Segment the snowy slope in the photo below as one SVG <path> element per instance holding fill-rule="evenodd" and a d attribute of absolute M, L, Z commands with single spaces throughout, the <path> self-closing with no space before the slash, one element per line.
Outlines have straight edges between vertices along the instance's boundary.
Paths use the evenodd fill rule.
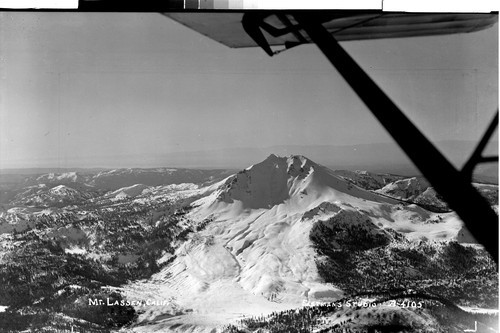
<path fill-rule="evenodd" d="M 122 199 L 123 198 L 136 197 L 141 194 L 148 188 L 148 186 L 141 184 L 137 184 L 130 186 L 121 188 L 111 192 L 106 195 L 105 197 L 114 198 L 118 198 Z"/>

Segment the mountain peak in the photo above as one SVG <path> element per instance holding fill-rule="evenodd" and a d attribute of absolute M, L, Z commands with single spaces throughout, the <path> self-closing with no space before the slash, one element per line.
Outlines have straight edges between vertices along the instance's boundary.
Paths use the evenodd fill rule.
<path fill-rule="evenodd" d="M 293 155 L 293 154 L 286 156 L 281 156 L 274 154 L 270 154 L 267 158 L 262 161 L 247 168 L 246 170 L 249 170 L 255 167 L 261 167 L 259 166 L 266 167 L 271 166 L 276 167 L 277 165 L 281 167 L 286 165 L 286 169 L 289 169 L 293 164 L 293 168 L 297 168 L 304 167 L 307 165 L 317 165 L 316 163 L 306 157 L 302 155 Z"/>
<path fill-rule="evenodd" d="M 356 196 L 360 198 L 376 201 L 380 200 L 379 196 L 359 188 L 355 188 L 345 180 L 339 177 L 327 168 L 316 163 L 302 155 L 290 155 L 284 158 L 271 153 L 265 160 L 247 168 L 228 178 L 220 185 L 217 196 L 217 202 L 232 203 L 236 201 L 241 202 L 241 207 L 253 209 L 268 208 L 291 200 L 294 202 L 315 200 L 323 196 L 333 196 L 338 199 L 348 196 Z"/>
<path fill-rule="evenodd" d="M 264 160 L 275 160 L 280 158 L 280 157 L 276 155 L 273 153 L 272 153 Z"/>
<path fill-rule="evenodd" d="M 78 191 L 74 189 L 64 185 L 59 185 L 54 187 L 49 191 L 52 193 L 59 194 L 63 195 L 69 193 L 77 193 Z"/>
<path fill-rule="evenodd" d="M 266 159 L 261 162 L 251 166 L 242 171 L 243 173 L 250 172 L 259 175 L 269 174 L 273 177 L 271 178 L 282 177 L 288 178 L 290 176 L 295 177 L 300 176 L 304 176 L 311 173 L 318 165 L 306 157 L 301 155 L 289 155 L 285 157 L 279 156 L 271 153 Z M 278 176 L 279 172 L 283 175 Z"/>

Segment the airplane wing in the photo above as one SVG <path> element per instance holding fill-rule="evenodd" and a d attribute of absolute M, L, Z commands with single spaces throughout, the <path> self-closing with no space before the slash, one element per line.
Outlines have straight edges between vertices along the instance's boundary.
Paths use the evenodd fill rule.
<path fill-rule="evenodd" d="M 332 36 L 338 41 L 360 40 L 450 34 L 472 32 L 488 28 L 498 22 L 498 15 L 489 13 L 485 14 L 470 14 L 442 13 L 428 14 L 390 13 L 378 11 L 346 11 L 315 13 L 315 17 Z M 195 12 L 188 13 L 172 12 L 163 14 L 176 21 L 204 35 L 225 45 L 233 48 L 263 46 L 250 37 L 243 24 L 244 13 L 240 12 Z M 290 27 L 299 27 L 293 15 L 277 12 L 264 11 L 260 12 L 253 12 L 253 17 L 260 17 L 263 37 L 269 46 L 284 45 L 293 45 L 312 42 L 309 36 L 300 28 L 294 29 Z"/>

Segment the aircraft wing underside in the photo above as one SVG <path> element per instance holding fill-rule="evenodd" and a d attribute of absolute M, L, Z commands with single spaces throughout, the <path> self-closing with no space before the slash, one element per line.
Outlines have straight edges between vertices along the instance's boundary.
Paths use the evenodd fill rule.
<path fill-rule="evenodd" d="M 318 16 L 326 30 L 334 36 L 336 40 L 341 41 L 405 37 L 465 33 L 481 30 L 489 27 L 497 22 L 498 14 L 456 14 L 450 13 L 428 14 L 388 13 L 374 11 L 361 13 L 351 12 L 323 13 Z M 172 12 L 165 15 L 198 32 L 227 46 L 235 48 L 260 46 L 247 33 L 242 24 L 244 14 L 240 12 L 222 13 L 179 13 Z M 261 26 L 264 37 L 270 46 L 311 42 L 310 38 L 299 29 L 297 31 L 289 29 L 290 25 L 297 25 L 293 15 L 283 14 L 269 15 L 273 13 L 268 11 L 254 14 L 263 16 L 263 21 Z"/>

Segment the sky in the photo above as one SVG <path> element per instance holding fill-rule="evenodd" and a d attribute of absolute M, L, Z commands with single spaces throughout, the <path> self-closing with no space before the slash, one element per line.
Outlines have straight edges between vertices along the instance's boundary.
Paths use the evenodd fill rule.
<path fill-rule="evenodd" d="M 124 156 L 140 156 L 146 158 L 170 153 L 215 150 L 243 147 L 258 148 L 280 145 L 346 145 L 391 142 L 391 138 L 314 45 L 302 45 L 270 58 L 259 48 L 231 49 L 157 13 L 30 13 L 1 12 L 0 20 L 0 168 L 55 167 L 108 167 L 159 166 L 167 161 L 156 160 L 156 165 L 141 165 L 140 159 L 133 165 Z M 498 23 L 486 31 L 459 35 L 347 42 L 341 44 L 408 116 L 433 141 L 478 139 L 498 108 Z"/>

